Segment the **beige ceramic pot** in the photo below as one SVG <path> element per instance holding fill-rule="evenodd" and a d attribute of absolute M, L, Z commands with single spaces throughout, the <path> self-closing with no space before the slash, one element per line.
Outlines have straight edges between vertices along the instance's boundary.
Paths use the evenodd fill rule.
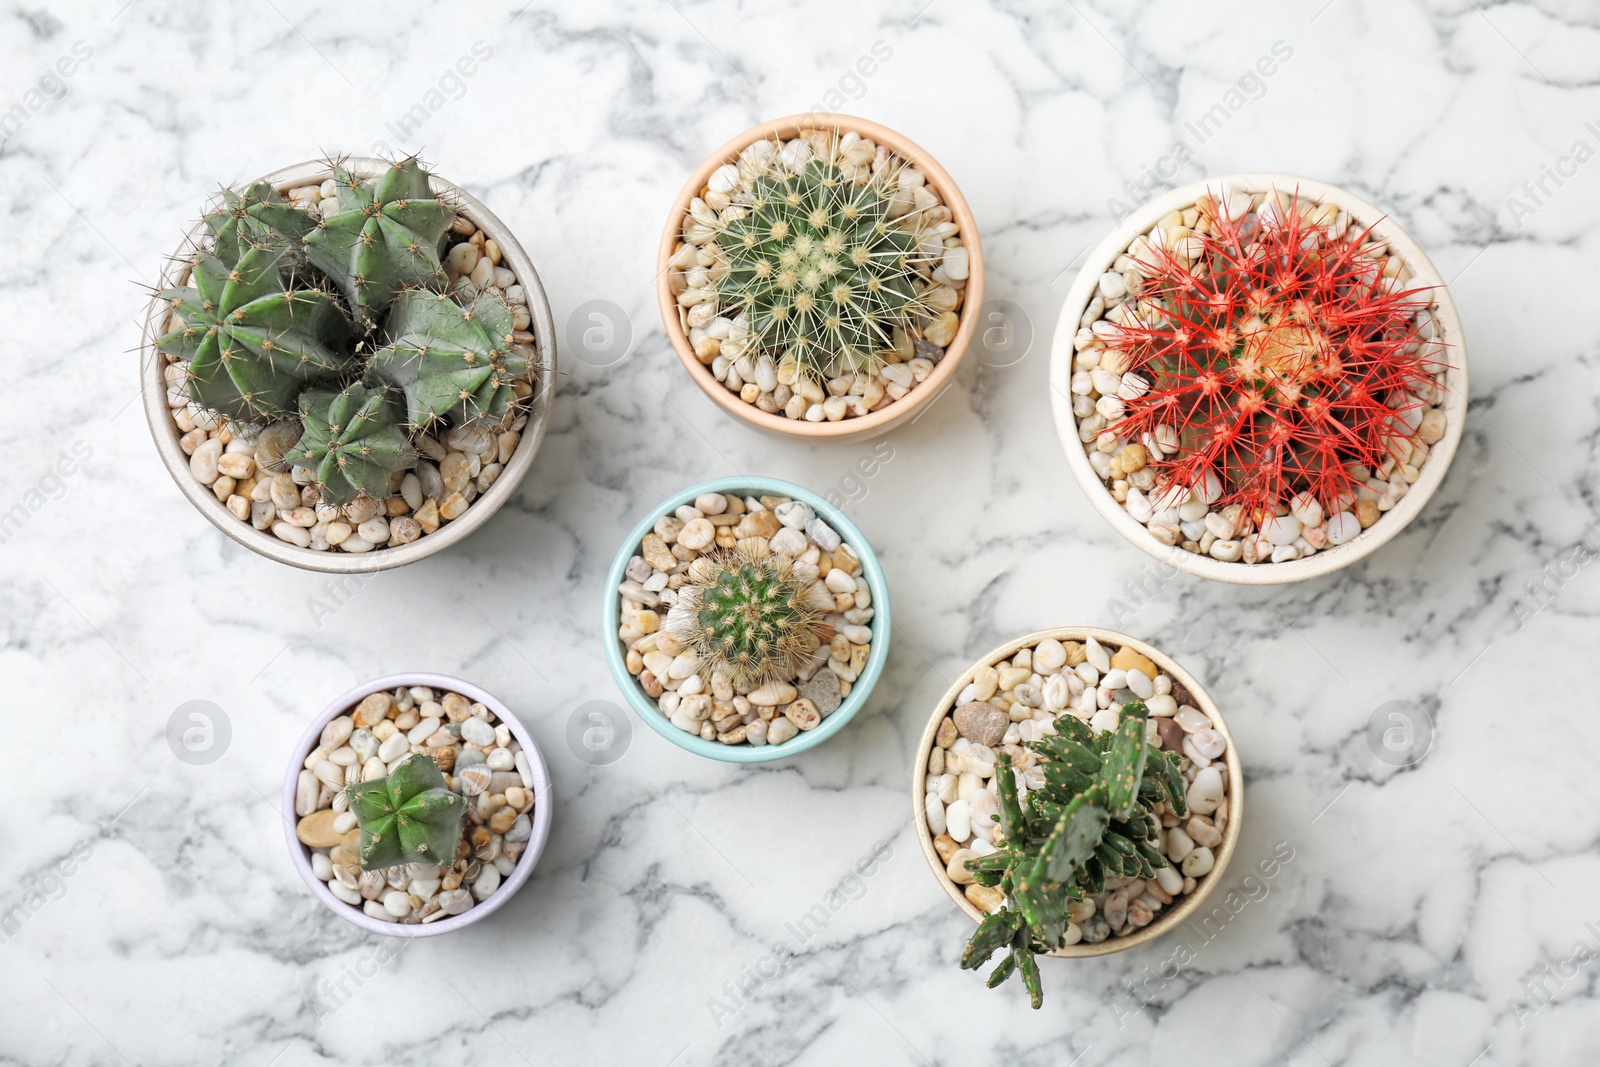
<path fill-rule="evenodd" d="M 1244 797 L 1244 779 L 1236 745 L 1216 704 L 1196 679 L 1166 654 L 1145 642 L 1120 633 L 1092 627 L 1059 627 L 1033 633 L 1003 644 L 975 662 L 952 684 L 935 707 L 922 736 L 913 768 L 912 807 L 918 838 L 933 874 L 953 902 L 977 924 L 985 914 L 967 898 L 962 888 L 948 877 L 946 866 L 937 853 L 927 821 L 924 798 L 928 762 L 940 723 L 950 714 L 960 693 L 972 682 L 978 669 L 1008 659 L 1021 649 L 1030 648 L 1046 639 L 1084 642 L 1089 636 L 1106 645 L 1129 647 L 1149 658 L 1190 694 L 1193 706 L 1204 713 L 1228 742 L 1222 760 L 1228 771 L 1227 822 L 1220 845 L 1214 850 L 1215 864 L 1194 892 L 1160 913 L 1150 924 L 1124 937 L 1113 936 L 1094 944 L 1083 942 L 1052 951 L 1051 956 L 1075 958 L 1106 955 L 1144 945 L 1179 927 L 1196 913 L 1220 881 L 1235 851 L 1241 831 Z"/>
<path fill-rule="evenodd" d="M 357 554 L 301 548 L 235 518 L 207 487 L 192 476 L 179 440 L 181 434 L 169 413 L 164 375 L 167 360 L 153 343 L 167 331 L 170 307 L 155 296 L 147 309 L 142 344 L 141 385 L 147 420 L 159 454 L 173 480 L 195 508 L 228 537 L 265 557 L 303 569 L 340 574 L 367 574 L 416 562 L 462 541 L 486 523 L 513 494 L 532 466 L 548 425 L 556 371 L 555 329 L 549 306 L 533 263 L 508 227 L 467 191 L 435 175 L 430 179 L 434 190 L 458 205 L 458 209 L 499 245 L 505 261 L 525 290 L 535 338 L 538 386 L 517 448 L 498 479 L 460 517 L 409 544 Z M 327 161 L 311 161 L 275 171 L 263 178 L 281 191 L 322 182 L 333 175 Z M 158 280 L 156 289 L 186 285 L 188 278 L 187 250 L 196 247 L 205 229 L 197 222 Z M 389 162 L 373 158 L 348 158 L 342 164 L 356 176 L 367 180 L 388 170 Z"/>
<path fill-rule="evenodd" d="M 691 176 L 672 205 L 658 251 L 658 298 L 667 334 L 685 369 L 708 396 L 731 415 L 772 433 L 821 441 L 844 441 L 878 436 L 919 416 L 952 382 L 957 369 L 976 332 L 983 302 L 983 257 L 977 227 L 968 204 L 950 176 L 928 153 L 895 131 L 861 118 L 828 114 L 823 122 L 813 115 L 796 115 L 763 123 L 738 135 L 709 156 Z M 756 141 L 773 138 L 789 139 L 805 130 L 820 128 L 854 133 L 883 146 L 921 171 L 952 214 L 969 258 L 969 271 L 957 333 L 931 375 L 903 398 L 864 416 L 815 423 L 763 411 L 727 390 L 698 358 L 690 345 L 682 311 L 671 288 L 668 261 L 680 243 L 684 221 L 693 198 L 704 195 L 711 174 Z"/>

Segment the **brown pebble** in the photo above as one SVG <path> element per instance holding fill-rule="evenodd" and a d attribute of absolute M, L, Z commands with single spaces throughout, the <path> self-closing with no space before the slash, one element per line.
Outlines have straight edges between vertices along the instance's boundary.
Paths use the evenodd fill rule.
<path fill-rule="evenodd" d="M 387 718 L 393 705 L 392 697 L 385 691 L 367 695 L 357 706 L 352 716 L 355 726 L 370 728 Z"/>
<path fill-rule="evenodd" d="M 975 743 L 993 748 L 1001 743 L 1010 722 L 1007 712 L 985 701 L 971 701 L 955 709 L 953 719 L 956 731 L 962 736 Z"/>
<path fill-rule="evenodd" d="M 986 887 L 974 883 L 966 886 L 964 892 L 968 900 L 985 913 L 992 913 L 999 910 L 1004 902 L 1004 894 L 998 887 Z"/>
<path fill-rule="evenodd" d="M 1166 751 L 1180 752 L 1184 734 L 1181 728 L 1170 716 L 1155 717 L 1156 726 L 1160 737 L 1162 749 Z"/>

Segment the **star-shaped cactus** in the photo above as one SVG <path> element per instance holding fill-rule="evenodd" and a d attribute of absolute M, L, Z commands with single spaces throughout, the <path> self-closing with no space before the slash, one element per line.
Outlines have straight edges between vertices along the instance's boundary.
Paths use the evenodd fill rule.
<path fill-rule="evenodd" d="M 408 418 L 414 425 L 426 427 L 443 418 L 453 425 L 501 422 L 517 398 L 511 382 L 527 375 L 528 361 L 512 349 L 513 323 L 511 311 L 501 299 L 485 293 L 464 308 L 447 295 L 412 289 L 398 296 L 387 319 L 388 344 L 374 353 L 369 364 L 373 374 L 405 392 Z"/>
<path fill-rule="evenodd" d="M 432 757 L 417 752 L 402 759 L 388 776 L 348 786 L 349 809 L 356 815 L 360 831 L 359 859 L 362 870 L 374 870 L 411 862 L 444 866 L 454 861 L 462 835 L 462 822 L 468 807 L 465 798 L 447 788 L 442 773 Z"/>
<path fill-rule="evenodd" d="M 358 384 L 337 393 L 324 390 L 308 390 L 299 401 L 304 432 L 297 444 L 284 455 L 286 462 L 312 471 L 323 487 L 323 501 L 338 506 L 364 495 L 380 499 L 388 494 L 391 473 L 409 468 L 415 459 L 396 404 L 386 389 L 370 390 Z"/>
<path fill-rule="evenodd" d="M 231 267 L 216 255 L 204 252 L 195 258 L 190 279 L 194 286 L 162 290 L 160 295 L 183 320 L 182 325 L 157 340 L 160 351 L 189 360 L 188 392 L 195 402 L 236 421 L 260 422 L 292 414 L 296 397 L 309 383 L 335 374 L 348 363 L 348 325 L 334 298 L 318 289 L 288 289 L 280 271 L 289 252 L 281 246 L 248 248 Z"/>
<path fill-rule="evenodd" d="M 324 271 L 343 292 L 357 317 L 368 325 L 377 323 L 397 293 L 411 286 L 443 287 L 445 277 L 440 258 L 441 243 L 455 216 L 454 208 L 433 194 L 427 174 L 414 158 L 397 163 L 372 186 L 339 167 L 333 168 L 339 211 L 320 220 L 304 239 L 308 261 Z"/>

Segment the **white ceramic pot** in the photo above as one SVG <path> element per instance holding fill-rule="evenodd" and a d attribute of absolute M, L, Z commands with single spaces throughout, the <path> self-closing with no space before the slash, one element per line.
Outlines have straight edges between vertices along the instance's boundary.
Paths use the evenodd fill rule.
<path fill-rule="evenodd" d="M 407 545 L 354 554 L 297 547 L 234 517 L 207 487 L 193 477 L 179 441 L 181 435 L 167 405 L 164 371 L 167 361 L 153 343 L 166 332 L 171 308 L 155 296 L 147 309 L 142 350 L 141 383 L 145 412 L 157 450 L 171 477 L 196 509 L 231 539 L 268 558 L 308 570 L 342 574 L 368 574 L 418 561 L 460 542 L 483 525 L 512 496 L 531 467 L 548 425 L 556 371 L 555 327 L 544 291 L 533 264 L 509 228 L 471 194 L 436 175 L 430 177 L 434 190 L 451 198 L 463 213 L 501 247 L 506 262 L 526 292 L 536 353 L 538 386 L 517 449 L 494 484 L 458 518 Z M 329 162 L 307 162 L 275 171 L 263 178 L 282 192 L 298 186 L 318 184 L 332 176 Z M 205 232 L 202 223 L 195 224 L 160 276 L 155 289 L 186 285 L 189 273 L 186 251 L 195 247 Z M 389 162 L 372 158 L 348 158 L 342 164 L 357 177 L 368 180 L 389 170 Z"/>
<path fill-rule="evenodd" d="M 1443 480 L 1454 457 L 1463 430 L 1469 396 L 1466 346 L 1459 316 L 1444 279 L 1425 252 L 1395 220 L 1365 200 L 1328 183 L 1284 174 L 1250 172 L 1217 176 L 1177 188 L 1146 203 L 1121 222 L 1091 252 L 1064 301 L 1052 343 L 1050 375 L 1054 422 L 1070 469 L 1095 509 L 1122 535 L 1146 553 L 1187 573 L 1230 583 L 1258 585 L 1290 583 L 1324 575 L 1362 559 L 1397 535 L 1421 512 Z M 1413 285 L 1433 285 L 1434 312 L 1450 366 L 1446 377 L 1447 397 L 1442 405 L 1448 421 L 1444 437 L 1432 447 L 1419 479 L 1389 512 L 1345 544 L 1324 549 L 1307 558 L 1277 563 L 1225 562 L 1162 544 L 1116 500 L 1090 464 L 1072 407 L 1073 341 L 1100 278 L 1138 235 L 1146 233 L 1167 213 L 1192 206 L 1201 196 L 1225 183 L 1249 193 L 1275 188 L 1317 201 L 1334 203 L 1398 252 L 1416 275 Z"/>

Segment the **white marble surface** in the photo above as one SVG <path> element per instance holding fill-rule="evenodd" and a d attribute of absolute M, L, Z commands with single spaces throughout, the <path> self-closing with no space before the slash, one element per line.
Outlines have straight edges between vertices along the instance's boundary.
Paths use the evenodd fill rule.
<path fill-rule="evenodd" d="M 1596 517 L 1595 449 L 1600 151 L 1600 22 L 1593 3 L 1357 0 L 1211 5 L 1072 1 L 1048 16 L 1013 3 L 823 1 L 784 11 L 723 0 L 576 4 L 260 4 L 103 0 L 0 9 L 0 102 L 11 137 L 0 150 L 5 356 L 0 368 L 0 506 L 28 510 L 0 551 L 5 813 L 0 822 L 0 909 L 23 918 L 0 938 L 0 1064 L 1051 1064 L 1541 1065 L 1592 1062 L 1600 1045 L 1594 962 L 1559 973 L 1579 940 L 1600 952 L 1600 792 L 1590 754 L 1600 583 L 1571 551 Z M 898 625 L 889 668 L 859 719 L 826 746 L 789 764 L 739 770 L 695 760 L 639 726 L 619 763 L 590 769 L 566 750 L 566 720 L 584 700 L 616 700 L 598 635 L 605 566 L 642 508 L 688 482 L 752 471 L 835 489 L 870 445 L 794 447 L 738 426 L 698 393 L 669 353 L 653 302 L 654 252 L 666 204 L 703 153 L 759 119 L 831 104 L 899 128 L 933 152 L 964 187 L 982 227 L 991 295 L 1023 307 L 1036 329 L 1030 354 L 1007 368 L 972 358 L 931 414 L 890 438 L 894 455 L 849 508 L 885 561 Z M 135 399 L 139 292 L 213 186 L 319 154 L 384 145 L 424 153 L 509 222 L 541 268 L 559 323 L 584 300 L 610 299 L 633 317 L 632 354 L 602 369 L 564 352 L 554 428 L 517 500 L 459 551 L 371 581 L 318 626 L 325 579 L 271 564 L 229 543 L 190 509 L 159 466 Z M 1174 181 L 1254 167 L 1330 179 L 1394 210 L 1454 281 L 1471 348 L 1474 407 L 1452 475 L 1413 529 L 1354 571 L 1263 593 L 1174 576 L 1140 608 L 1112 603 L 1151 563 L 1100 522 L 1067 475 L 1045 398 L 1047 335 L 1079 254 L 1109 226 L 1107 200 L 1164 166 Z M 908 821 L 909 759 L 931 704 L 969 660 L 1015 634 L 1057 623 L 1117 624 L 1162 646 L 1208 683 L 1232 723 L 1249 776 L 1247 822 L 1229 886 L 1281 845 L 1294 859 L 1175 979 L 1128 993 L 1175 945 L 1094 961 L 1044 961 L 1045 1010 L 1030 1012 L 1017 985 L 992 993 L 954 963 L 970 929 L 930 877 Z M 274 800 L 293 741 L 323 700 L 360 680 L 410 668 L 462 673 L 511 702 L 547 751 L 558 787 L 554 838 L 532 881 L 489 922 L 400 951 L 312 909 L 287 859 Z M 1401 772 L 1375 759 L 1363 732 L 1377 708 L 1395 698 L 1420 702 L 1438 725 L 1427 758 Z M 188 700 L 214 701 L 232 722 L 229 748 L 210 766 L 180 763 L 163 740 L 169 716 Z M 481 40 L 493 53 L 408 142 L 387 129 Z M 889 854 L 811 938 L 785 933 L 882 840 Z M 1189 130 L 1276 44 L 1292 53 L 1202 142 Z M 760 966 L 780 937 L 796 952 L 735 1011 L 725 985 Z M 1551 605 L 1535 611 L 1523 588 L 1572 558 Z M 27 95 L 73 47 L 90 54 L 69 78 Z M 1585 162 L 1526 192 L 1582 140 Z M 869 79 L 848 74 L 875 47 L 890 52 Z M 75 448 L 92 454 L 58 482 L 51 467 Z"/>

